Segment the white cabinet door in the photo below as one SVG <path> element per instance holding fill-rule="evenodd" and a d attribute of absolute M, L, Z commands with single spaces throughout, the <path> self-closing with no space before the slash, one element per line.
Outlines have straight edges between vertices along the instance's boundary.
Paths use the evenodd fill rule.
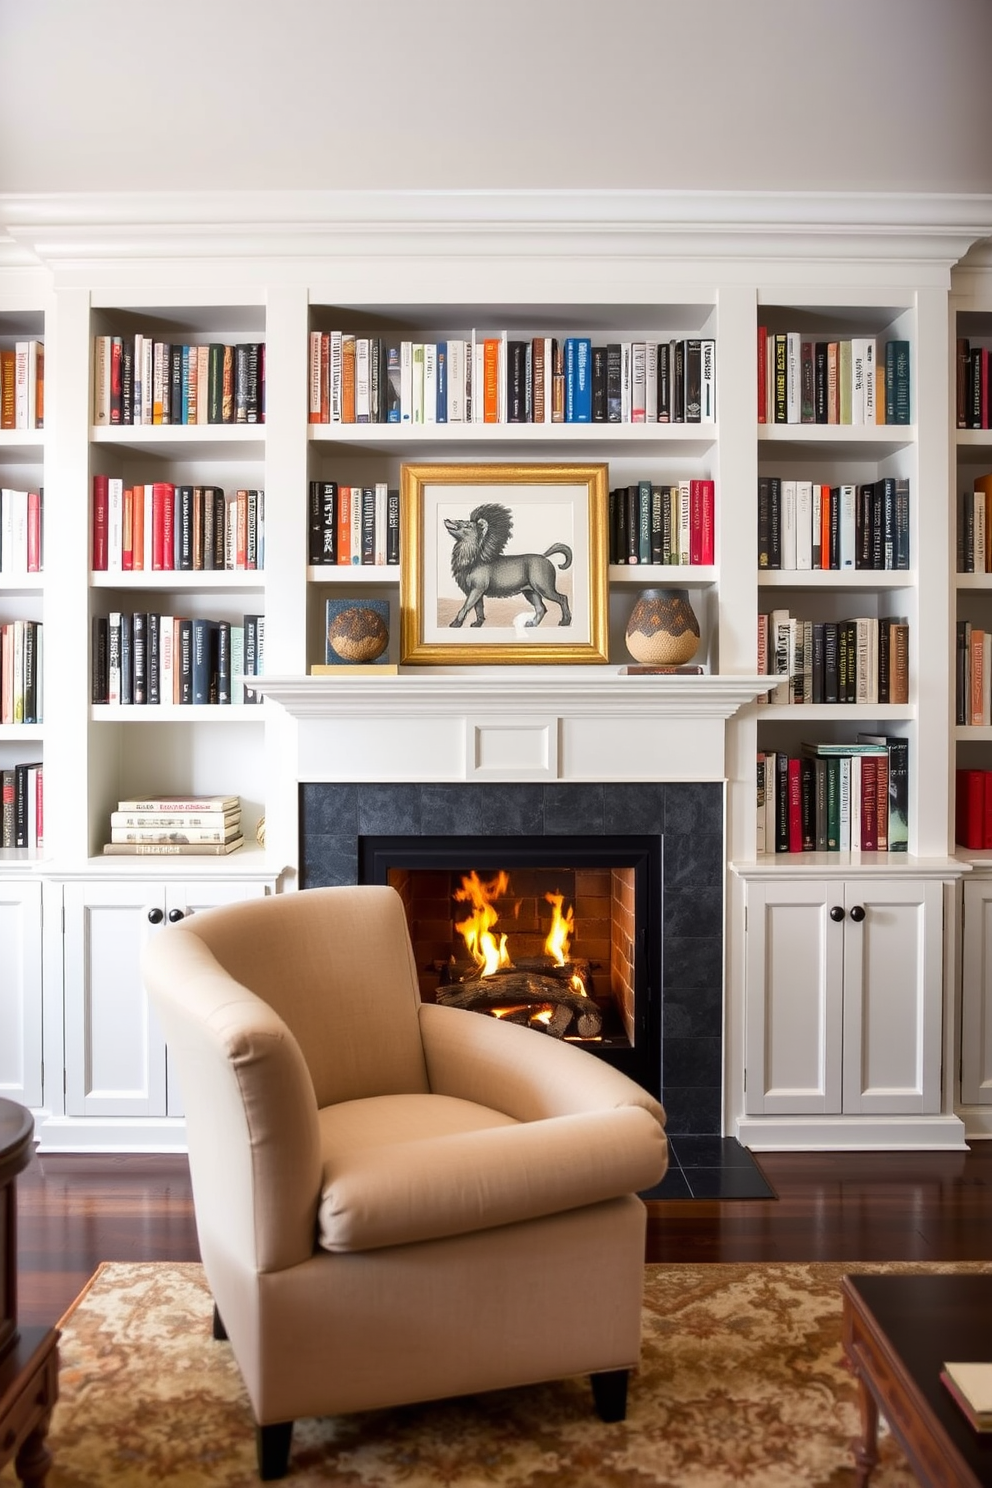
<path fill-rule="evenodd" d="M 746 1074 L 745 1109 L 748 1114 L 832 1114 L 841 1111 L 843 924 L 829 918 L 839 889 L 821 881 L 799 879 L 788 881 L 756 881 L 748 884 L 746 954 Z"/>
<path fill-rule="evenodd" d="M 863 880 L 846 884 L 844 934 L 844 1077 L 843 1108 L 846 1113 L 907 1114 L 936 1113 L 940 1108 L 943 889 L 939 882 Z"/>
<path fill-rule="evenodd" d="M 67 1116 L 161 1116 L 182 1114 L 177 1090 L 170 1090 L 164 1036 L 145 994 L 140 968 L 141 954 L 149 936 L 167 933 L 169 923 L 197 910 L 265 894 L 265 883 L 225 880 L 165 884 L 131 879 L 64 884 L 64 992 Z"/>
<path fill-rule="evenodd" d="M 144 940 L 155 927 L 149 917 L 161 918 L 165 910 L 163 886 L 139 879 L 64 883 L 64 1001 L 66 1072 L 66 1112 L 67 1116 L 166 1115 L 166 1065 L 164 1041 L 156 1023 L 151 1019 L 139 969 Z"/>
<path fill-rule="evenodd" d="M 963 892 L 961 1068 L 962 1100 L 965 1104 L 992 1104 L 992 878 L 972 877 L 964 882 Z"/>
<path fill-rule="evenodd" d="M 42 1056 L 42 888 L 39 882 L 0 878 L 0 1058 L 0 1095 L 30 1107 L 40 1107 L 43 1101 Z"/>

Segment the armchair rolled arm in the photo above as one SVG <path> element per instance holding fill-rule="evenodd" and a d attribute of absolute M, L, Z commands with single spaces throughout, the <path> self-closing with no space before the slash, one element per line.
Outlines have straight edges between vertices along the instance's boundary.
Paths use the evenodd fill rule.
<path fill-rule="evenodd" d="M 204 1252 L 214 1248 L 258 1271 L 279 1270 L 306 1260 L 313 1253 L 321 1174 L 317 1107 L 311 1077 L 296 1039 L 282 1019 L 264 1002 L 226 973 L 190 925 L 170 927 L 150 941 L 143 958 L 144 981 L 161 1020 L 182 1091 L 199 1237 Z"/>
<path fill-rule="evenodd" d="M 663 1129 L 666 1117 L 662 1105 L 633 1080 L 584 1050 L 518 1026 L 471 1011 L 424 1003 L 420 1009 L 421 1030 L 431 1091 L 477 1102 L 524 1121 L 633 1106 L 644 1108 Z"/>

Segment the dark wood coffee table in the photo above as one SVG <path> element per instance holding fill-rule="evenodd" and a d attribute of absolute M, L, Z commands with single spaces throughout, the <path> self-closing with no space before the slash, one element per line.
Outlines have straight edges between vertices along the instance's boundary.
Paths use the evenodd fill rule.
<path fill-rule="evenodd" d="M 862 1433 L 854 1448 L 860 1488 L 867 1483 L 877 1460 L 878 1415 L 883 1415 L 921 1484 L 937 1488 L 972 1488 L 992 1484 L 992 1436 L 975 1432 L 938 1377 L 945 1360 L 992 1360 L 992 1275 L 900 1275 L 852 1275 L 842 1278 L 844 1344 L 849 1362 L 858 1379 Z"/>
<path fill-rule="evenodd" d="M 34 1121 L 29 1111 L 15 1103 L 0 1097 L 0 1469 L 13 1458 L 15 1473 L 26 1488 L 43 1488 L 52 1459 L 45 1440 L 58 1393 L 58 1333 L 54 1328 L 17 1328 L 16 1229 L 15 1179 L 30 1160 Z"/>

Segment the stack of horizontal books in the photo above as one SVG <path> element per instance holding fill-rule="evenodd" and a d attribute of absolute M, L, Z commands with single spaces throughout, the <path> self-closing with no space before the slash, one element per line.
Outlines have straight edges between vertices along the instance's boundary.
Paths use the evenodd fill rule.
<path fill-rule="evenodd" d="M 120 800 L 116 811 L 111 812 L 111 840 L 104 845 L 103 854 L 141 856 L 223 856 L 241 848 L 244 842 L 240 797 L 235 796 L 166 797 Z"/>

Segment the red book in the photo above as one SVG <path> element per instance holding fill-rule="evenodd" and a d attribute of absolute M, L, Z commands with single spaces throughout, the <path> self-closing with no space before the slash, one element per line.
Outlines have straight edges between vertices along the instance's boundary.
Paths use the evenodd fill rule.
<path fill-rule="evenodd" d="M 153 484 L 152 501 L 152 570 L 170 570 L 174 568 L 174 556 L 173 547 L 175 487 L 169 482 L 157 482 Z"/>
<path fill-rule="evenodd" d="M 105 475 L 93 475 L 92 529 L 92 571 L 106 571 L 108 566 L 108 520 L 109 498 L 109 478 Z"/>
<path fill-rule="evenodd" d="M 703 494 L 701 540 L 701 563 L 705 565 L 715 564 L 715 482 L 711 479 L 702 480 Z"/>
<path fill-rule="evenodd" d="M 862 851 L 875 851 L 879 848 L 878 831 L 877 760 L 875 756 L 865 755 L 861 757 L 861 806 L 862 816 L 861 847 Z"/>
<path fill-rule="evenodd" d="M 689 563 L 696 566 L 702 563 L 703 506 L 704 502 L 703 489 L 704 483 L 702 479 L 690 479 L 690 534 Z"/>
<path fill-rule="evenodd" d="M 42 564 L 42 510 L 41 493 L 29 491 L 27 506 L 27 571 L 34 573 L 41 572 Z"/>
<path fill-rule="evenodd" d="M 800 757 L 790 757 L 788 761 L 788 829 L 789 853 L 803 852 L 802 810 L 801 761 Z"/>
<path fill-rule="evenodd" d="M 761 424 L 767 423 L 767 328 L 759 325 L 757 335 L 757 421 Z"/>
<path fill-rule="evenodd" d="M 110 418 L 111 424 L 120 424 L 122 420 L 122 367 L 123 347 L 122 338 L 114 335 L 111 340 L 111 399 Z"/>
<path fill-rule="evenodd" d="M 984 821 L 982 849 L 992 848 L 992 771 L 982 770 L 984 790 Z"/>
<path fill-rule="evenodd" d="M 982 850 L 985 846 L 986 793 L 988 789 L 987 771 L 975 769 L 957 769 L 956 775 L 955 820 L 955 835 L 957 843 L 971 850 Z"/>

